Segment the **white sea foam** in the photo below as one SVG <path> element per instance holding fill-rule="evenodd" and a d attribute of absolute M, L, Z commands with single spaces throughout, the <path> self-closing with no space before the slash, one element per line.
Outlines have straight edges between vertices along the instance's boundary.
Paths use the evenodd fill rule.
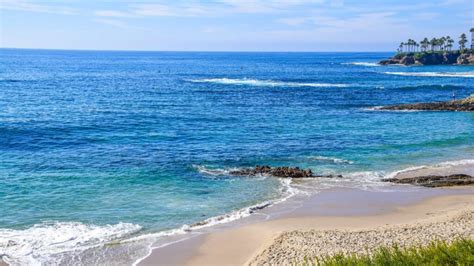
<path fill-rule="evenodd" d="M 37 224 L 24 230 L 0 229 L 0 253 L 7 262 L 12 265 L 29 265 L 52 264 L 59 263 L 62 254 L 66 252 L 80 252 L 89 248 L 101 246 L 109 242 L 117 240 L 139 231 L 142 228 L 138 225 L 127 223 L 120 223 L 113 225 L 106 225 L 102 226 L 94 225 L 89 225 L 77 222 L 57 222 L 51 223 Z"/>
<path fill-rule="evenodd" d="M 318 156 L 311 156 L 307 158 L 311 160 L 313 160 L 326 162 L 330 162 L 338 164 L 352 164 L 355 163 L 349 160 L 334 157 Z"/>
<path fill-rule="evenodd" d="M 303 82 L 287 82 L 281 81 L 265 80 L 249 79 L 245 78 L 241 79 L 221 78 L 209 78 L 207 79 L 192 79 L 187 81 L 198 83 L 212 83 L 230 85 L 245 85 L 252 86 L 275 87 L 348 87 L 348 84 L 319 83 Z"/>
<path fill-rule="evenodd" d="M 456 166 L 461 166 L 474 165 L 474 159 L 463 159 L 465 160 L 449 161 L 443 162 L 432 165 L 421 165 L 408 167 L 404 169 L 392 172 L 386 175 L 384 178 L 393 178 L 400 174 L 411 172 L 423 169 L 429 169 L 444 168 Z"/>
<path fill-rule="evenodd" d="M 361 66 L 372 67 L 376 67 L 380 66 L 380 64 L 372 62 L 349 62 L 345 63 L 341 63 L 344 65 L 352 65 Z"/>
<path fill-rule="evenodd" d="M 474 78 L 474 72 L 384 72 L 385 74 L 394 75 L 406 76 L 425 77 L 453 77 L 470 78 Z"/>
<path fill-rule="evenodd" d="M 184 225 L 179 228 L 171 230 L 148 234 L 143 235 L 131 238 L 121 241 L 121 243 L 133 242 L 146 239 L 155 238 L 166 236 L 185 234 L 194 231 L 205 228 L 238 220 L 249 216 L 256 211 L 260 210 L 265 208 L 285 201 L 298 193 L 298 189 L 291 186 L 292 179 L 279 179 L 281 184 L 280 189 L 281 197 L 271 200 L 266 201 L 240 209 L 232 211 L 228 213 L 222 215 L 211 217 L 202 221 L 189 225 Z"/>
<path fill-rule="evenodd" d="M 194 168 L 199 172 L 206 175 L 213 176 L 217 176 L 230 175 L 228 174 L 232 171 L 235 171 L 240 169 L 242 168 L 228 168 L 224 169 L 218 168 L 212 168 L 201 165 L 193 165 L 193 169 Z"/>

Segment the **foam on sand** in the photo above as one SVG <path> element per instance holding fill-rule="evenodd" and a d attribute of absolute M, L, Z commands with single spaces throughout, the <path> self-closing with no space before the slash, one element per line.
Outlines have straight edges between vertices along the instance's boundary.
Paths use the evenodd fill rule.
<path fill-rule="evenodd" d="M 241 79 L 221 78 L 210 78 L 206 79 L 193 79 L 187 81 L 198 83 L 211 83 L 229 85 L 245 85 L 250 86 L 273 87 L 348 87 L 348 84 L 317 83 L 305 82 L 290 82 L 267 80 L 249 79 L 245 78 Z"/>
<path fill-rule="evenodd" d="M 474 72 L 384 72 L 384 74 L 395 75 L 404 76 L 425 77 L 451 77 L 470 78 L 474 78 Z"/>

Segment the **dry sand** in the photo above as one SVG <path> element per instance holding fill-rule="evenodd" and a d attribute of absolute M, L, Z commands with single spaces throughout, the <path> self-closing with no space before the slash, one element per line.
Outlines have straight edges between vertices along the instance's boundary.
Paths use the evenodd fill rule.
<path fill-rule="evenodd" d="M 203 235 L 172 245 L 154 250 L 151 255 L 138 265 L 276 265 L 285 265 L 299 261 L 305 257 L 313 257 L 340 251 L 364 252 L 382 245 L 389 245 L 396 243 L 403 245 L 424 244 L 433 239 L 442 239 L 449 240 L 459 236 L 474 238 L 474 186 L 459 188 L 435 188 L 385 193 L 345 189 L 323 192 L 317 195 L 290 214 L 276 219 L 233 227 Z M 443 171 L 451 171 L 449 167 L 443 167 Z M 420 169 L 416 171 L 425 171 L 428 169 Z M 411 170 L 409 174 L 417 174 Z M 468 166 L 472 170 L 473 164 Z"/>

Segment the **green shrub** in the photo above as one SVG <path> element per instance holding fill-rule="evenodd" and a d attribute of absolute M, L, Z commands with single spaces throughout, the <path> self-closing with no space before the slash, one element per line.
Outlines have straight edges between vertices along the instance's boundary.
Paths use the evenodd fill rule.
<path fill-rule="evenodd" d="M 467 265 L 471 266 L 474 265 L 474 240 L 462 239 L 458 239 L 449 244 L 443 241 L 435 241 L 426 246 L 420 247 L 401 248 L 395 245 L 391 247 L 382 247 L 378 249 L 370 255 L 366 254 L 365 255 L 349 254 L 340 253 L 332 256 L 318 257 L 313 260 L 309 260 L 305 259 L 301 265 L 349 266 L 370 265 L 370 266 L 401 265 Z"/>

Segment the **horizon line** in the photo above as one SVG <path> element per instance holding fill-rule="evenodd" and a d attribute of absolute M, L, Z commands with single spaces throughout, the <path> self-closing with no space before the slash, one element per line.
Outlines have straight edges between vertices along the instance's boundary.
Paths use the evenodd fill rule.
<path fill-rule="evenodd" d="M 309 50 L 305 51 L 293 51 L 277 50 L 273 51 L 257 50 L 199 50 L 145 50 L 137 50 L 129 49 L 131 50 L 111 49 L 87 49 L 65 48 L 28 48 L 20 47 L 22 48 L 8 47 L 0 47 L 0 49 L 11 50 L 34 50 L 57 51 L 81 51 L 88 52 L 86 51 L 94 52 L 92 51 L 101 52 L 185 52 L 194 53 L 192 52 L 223 53 L 374 53 L 397 52 L 395 51 L 348 51 L 344 50 L 324 51 Z"/>

